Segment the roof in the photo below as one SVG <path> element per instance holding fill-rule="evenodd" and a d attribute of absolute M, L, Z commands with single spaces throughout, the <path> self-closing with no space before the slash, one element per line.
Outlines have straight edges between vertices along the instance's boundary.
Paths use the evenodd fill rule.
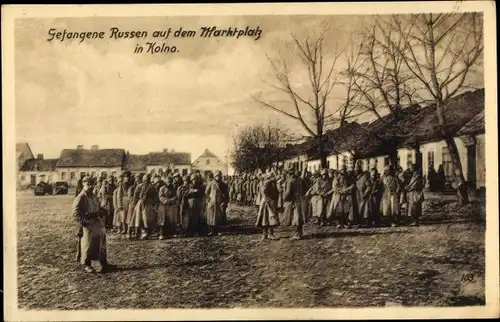
<path fill-rule="evenodd" d="M 210 150 L 206 149 L 205 150 L 194 162 L 193 160 L 193 164 L 197 162 L 199 159 L 204 158 L 215 158 L 219 160 L 220 162 L 224 163 L 221 159 L 212 152 Z"/>
<path fill-rule="evenodd" d="M 133 155 L 129 154 L 129 156 L 128 154 L 124 163 L 124 168 L 131 171 L 141 171 L 146 170 L 146 168 L 148 161 L 148 155 Z"/>
<path fill-rule="evenodd" d="M 32 159 L 34 156 L 28 143 L 26 142 L 20 142 L 16 143 L 16 157 L 18 157 L 24 152 L 28 152 L 30 155 Z"/>
<path fill-rule="evenodd" d="M 217 158 L 217 156 L 213 153 L 207 149 L 205 149 L 205 151 L 197 158 Z"/>
<path fill-rule="evenodd" d="M 485 133 L 484 111 L 484 110 L 474 117 L 468 122 L 458 131 L 457 135 L 474 134 Z"/>
<path fill-rule="evenodd" d="M 447 130 L 450 133 L 456 133 L 477 115 L 484 111 L 484 88 L 478 90 L 466 92 L 450 100 L 449 103 L 444 106 L 444 116 L 447 121 Z M 423 117 L 412 133 L 412 137 L 404 142 L 406 144 L 412 144 L 417 139 L 422 142 L 426 142 L 436 140 L 441 140 L 441 136 L 439 133 L 440 128 L 437 116 L 435 112 L 432 112 Z M 429 106 L 428 108 L 434 110 L 433 106 Z"/>
<path fill-rule="evenodd" d="M 125 154 L 125 149 L 99 149 L 95 150 L 89 149 L 65 149 L 61 151 L 59 160 L 57 163 L 57 167 L 122 167 Z"/>
<path fill-rule="evenodd" d="M 191 164 L 191 153 L 173 152 L 152 152 L 147 155 L 147 165 L 160 165 L 175 164 L 180 165 Z"/>
<path fill-rule="evenodd" d="M 58 159 L 29 159 L 24 162 L 24 163 L 20 169 L 20 171 L 53 171 L 56 169 L 56 165 L 58 161 Z"/>

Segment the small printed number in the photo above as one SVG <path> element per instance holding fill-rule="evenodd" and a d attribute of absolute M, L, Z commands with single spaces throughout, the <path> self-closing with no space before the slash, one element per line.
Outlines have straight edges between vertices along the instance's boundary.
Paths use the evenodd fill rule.
<path fill-rule="evenodd" d="M 462 282 L 466 282 L 475 283 L 475 278 L 474 274 L 463 274 L 461 280 Z"/>

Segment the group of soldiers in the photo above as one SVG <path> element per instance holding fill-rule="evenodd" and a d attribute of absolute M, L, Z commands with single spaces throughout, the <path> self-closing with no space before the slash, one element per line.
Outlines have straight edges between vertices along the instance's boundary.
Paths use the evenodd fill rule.
<path fill-rule="evenodd" d="M 227 222 L 226 210 L 229 202 L 228 186 L 223 180 L 222 172 L 208 173 L 204 178 L 199 171 L 188 175 L 182 176 L 178 173 L 153 174 L 149 173 L 141 173 L 133 174 L 127 170 L 117 178 L 111 177 L 90 178 L 97 182 L 92 191 L 97 197 L 105 214 L 107 228 L 130 239 L 147 239 L 156 234 L 160 240 L 169 237 L 203 235 L 213 236 L 219 234 L 219 227 Z M 75 194 L 79 194 L 79 188 Z"/>
<path fill-rule="evenodd" d="M 412 164 L 405 172 L 399 167 L 386 166 L 382 175 L 374 168 L 367 171 L 363 170 L 359 162 L 352 170 L 344 166 L 340 170 L 324 169 L 313 174 L 306 169 L 302 172 L 294 170 L 272 172 L 267 174 L 245 174 L 228 178 L 230 202 L 238 204 L 258 207 L 259 211 L 257 225 L 264 227 L 264 238 L 275 239 L 272 229 L 280 225 L 280 217 L 284 218 L 285 226 L 291 225 L 296 227 L 295 239 L 301 239 L 303 224 L 311 220 L 320 226 L 335 225 L 339 228 L 349 228 L 355 226 L 387 225 L 392 226 L 402 225 L 410 221 L 412 225 L 419 225 L 424 197 L 424 183 L 420 172 L 416 166 Z"/>
<path fill-rule="evenodd" d="M 107 264 L 106 247 L 106 233 L 112 231 L 131 239 L 149 239 L 157 234 L 159 239 L 181 236 L 220 235 L 219 228 L 227 223 L 227 208 L 229 203 L 258 208 L 255 225 L 261 228 L 263 233 L 262 239 L 278 240 L 273 230 L 279 226 L 294 226 L 294 234 L 290 239 L 302 239 L 304 225 L 310 220 L 321 226 L 336 224 L 338 228 L 349 228 L 355 226 L 369 226 L 383 224 L 394 226 L 404 223 L 402 208 L 413 221 L 412 225 L 418 225 L 422 210 L 424 184 L 419 170 L 415 165 L 405 171 L 395 169 L 389 165 L 381 176 L 375 169 L 364 171 L 359 163 L 351 170 L 344 166 L 340 170 L 324 169 L 313 174 L 306 170 L 302 171 L 290 170 L 228 176 L 223 176 L 221 172 L 202 174 L 198 172 L 183 176 L 178 173 L 154 174 L 124 172 L 120 177 L 84 177 L 78 184 L 72 212 L 78 227 L 78 239 L 77 258 L 89 273 L 94 271 L 89 260 L 100 260 L 105 272 L 114 265 Z"/>

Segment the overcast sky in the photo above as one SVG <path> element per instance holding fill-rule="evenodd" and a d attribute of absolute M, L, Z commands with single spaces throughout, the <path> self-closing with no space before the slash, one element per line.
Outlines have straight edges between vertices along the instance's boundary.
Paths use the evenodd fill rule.
<path fill-rule="evenodd" d="M 357 39 L 356 31 L 371 18 L 360 16 L 239 16 L 223 17 L 109 18 L 32 19 L 17 20 L 15 32 L 16 141 L 28 141 L 34 153 L 44 153 L 46 157 L 58 157 L 61 149 L 97 144 L 102 148 L 124 148 L 133 153 L 145 153 L 165 148 L 192 153 L 193 160 L 208 148 L 223 159 L 231 144 L 231 137 L 240 126 L 276 119 L 295 133 L 303 131 L 300 125 L 260 106 L 252 100 L 251 96 L 262 91 L 264 98 L 279 101 L 280 97 L 266 86 L 264 82 L 271 80 L 269 65 L 265 55 L 281 55 L 292 63 L 292 73 L 302 67 L 300 60 L 294 59 L 288 46 L 291 32 L 299 36 L 318 32 L 327 22 L 330 32 L 325 44 L 325 53 L 332 53 L 336 42 L 343 44 L 349 39 Z M 180 28 L 200 31 L 200 27 L 214 25 L 218 27 L 259 28 L 263 31 L 259 40 L 249 37 L 237 39 L 203 38 L 155 40 L 178 47 L 180 52 L 173 54 L 133 54 L 135 46 L 151 40 L 153 31 Z M 105 39 L 78 41 L 47 41 L 49 28 L 67 32 L 106 31 Z M 111 40 L 107 38 L 111 27 L 116 27 L 123 31 L 146 30 L 151 37 L 144 39 Z M 307 85 L 307 79 L 295 73 L 294 84 L 298 87 Z M 341 98 L 343 91 L 336 91 L 331 104 L 335 105 L 335 97 Z"/>

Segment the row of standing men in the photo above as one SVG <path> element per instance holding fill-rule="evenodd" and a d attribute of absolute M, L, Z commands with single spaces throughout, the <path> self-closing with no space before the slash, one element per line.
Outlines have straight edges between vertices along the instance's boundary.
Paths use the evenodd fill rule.
<path fill-rule="evenodd" d="M 263 239 L 277 239 L 273 232 L 274 228 L 281 225 L 296 227 L 294 239 L 301 239 L 303 232 L 303 225 L 310 220 L 321 226 L 336 224 L 338 228 L 349 228 L 355 226 L 389 225 L 394 226 L 404 224 L 410 219 L 412 225 L 419 225 L 424 197 L 424 183 L 417 167 L 413 165 L 405 171 L 395 169 L 390 165 L 386 167 L 381 177 L 375 168 L 364 172 L 359 162 L 354 170 L 343 166 L 339 171 L 323 169 L 322 171 L 312 174 L 306 170 L 302 172 L 293 170 L 284 171 L 276 174 L 272 172 L 265 174 L 233 176 L 228 179 L 230 201 L 238 204 L 258 207 L 257 226 L 263 227 Z"/>

